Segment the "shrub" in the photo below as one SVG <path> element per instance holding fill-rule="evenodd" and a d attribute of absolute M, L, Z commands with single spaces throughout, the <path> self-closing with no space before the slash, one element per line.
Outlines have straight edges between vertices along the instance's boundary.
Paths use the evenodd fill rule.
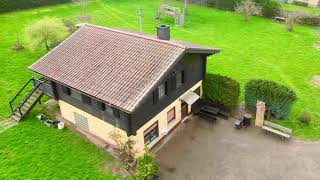
<path fill-rule="evenodd" d="M 262 15 L 269 18 L 274 17 L 279 15 L 281 11 L 281 4 L 276 0 L 252 0 L 260 6 L 262 7 Z M 244 0 L 208 0 L 209 7 L 210 6 L 227 10 L 234 10 L 236 6 Z"/>
<path fill-rule="evenodd" d="M 0 3 L 0 12 L 4 12 L 17 10 L 31 8 L 40 6 L 56 4 L 61 3 L 70 2 L 73 0 L 1 0 Z"/>
<path fill-rule="evenodd" d="M 299 121 L 304 124 L 309 125 L 311 121 L 312 117 L 312 116 L 309 112 L 305 112 L 299 117 Z"/>
<path fill-rule="evenodd" d="M 221 9 L 228 10 L 232 10 L 233 12 L 234 8 L 238 5 L 237 4 L 241 2 L 241 0 L 208 0 L 208 5 L 214 7 Z"/>
<path fill-rule="evenodd" d="M 271 18 L 277 16 L 279 16 L 281 12 L 281 5 L 278 1 L 274 0 L 253 0 L 262 7 L 262 14 L 264 17 Z"/>
<path fill-rule="evenodd" d="M 145 153 L 137 159 L 136 177 L 140 180 L 149 180 L 158 173 L 159 169 L 159 167 L 155 162 L 155 158 L 147 148 L 145 148 Z"/>
<path fill-rule="evenodd" d="M 294 11 L 292 12 L 288 12 L 286 18 L 286 22 L 287 28 L 289 32 L 292 32 L 294 28 L 294 26 L 298 21 L 299 17 L 300 19 L 300 13 L 298 12 L 294 12 Z"/>
<path fill-rule="evenodd" d="M 237 105 L 240 93 L 240 85 L 237 81 L 232 79 L 228 77 L 215 74 L 207 74 L 206 78 L 203 84 L 203 86 L 204 98 L 209 101 L 226 106 L 231 108 L 236 106 Z"/>
<path fill-rule="evenodd" d="M 242 2 L 235 8 L 235 11 L 243 15 L 244 21 L 247 22 L 248 22 L 249 17 L 253 15 L 261 15 L 262 11 L 261 13 L 261 6 L 258 5 L 254 2 L 250 0 L 246 0 Z"/>
<path fill-rule="evenodd" d="M 48 50 L 56 45 L 63 40 L 69 34 L 67 28 L 60 19 L 54 18 L 45 18 L 36 22 L 26 29 L 26 35 L 29 42 L 32 48 L 36 48 L 42 45 L 44 45 L 46 49 L 47 50 Z"/>
<path fill-rule="evenodd" d="M 297 23 L 300 24 L 305 25 L 316 26 L 320 26 L 320 16 L 318 15 L 311 14 L 305 13 L 300 13 L 300 17 L 297 19 Z"/>
<path fill-rule="evenodd" d="M 296 99 L 296 95 L 294 91 L 290 88 L 284 85 L 279 84 L 275 82 L 266 80 L 261 80 L 257 79 L 259 80 L 252 80 L 248 82 L 245 86 L 245 101 L 247 108 L 252 109 L 250 110 L 255 110 L 255 108 L 257 100 L 258 100 L 262 101 L 266 103 L 266 106 L 270 112 L 278 118 L 281 119 L 285 117 L 290 113 L 292 105 Z"/>

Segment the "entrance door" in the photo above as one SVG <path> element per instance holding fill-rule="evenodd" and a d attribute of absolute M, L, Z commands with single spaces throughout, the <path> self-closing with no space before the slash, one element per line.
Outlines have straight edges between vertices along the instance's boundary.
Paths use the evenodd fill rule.
<path fill-rule="evenodd" d="M 181 115 L 182 117 L 180 118 L 185 119 L 183 118 L 187 117 L 188 113 L 188 104 L 184 102 L 181 104 Z"/>

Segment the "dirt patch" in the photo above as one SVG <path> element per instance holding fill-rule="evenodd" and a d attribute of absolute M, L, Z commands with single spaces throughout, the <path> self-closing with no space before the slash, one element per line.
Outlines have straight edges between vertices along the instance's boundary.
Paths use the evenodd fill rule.
<path fill-rule="evenodd" d="M 312 85 L 316 86 L 315 87 L 320 89 L 320 75 L 314 75 L 313 77 L 312 75 L 311 81 Z"/>

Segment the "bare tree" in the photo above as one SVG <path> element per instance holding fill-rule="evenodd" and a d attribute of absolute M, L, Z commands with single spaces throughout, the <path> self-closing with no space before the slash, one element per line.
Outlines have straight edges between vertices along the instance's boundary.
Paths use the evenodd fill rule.
<path fill-rule="evenodd" d="M 299 12 L 293 11 L 289 11 L 291 12 L 287 12 L 286 21 L 287 28 L 289 32 L 293 32 L 294 28 L 294 26 L 297 22 L 301 15 Z"/>
<path fill-rule="evenodd" d="M 262 13 L 262 7 L 258 5 L 254 2 L 250 0 L 247 0 L 243 1 L 235 7 L 235 11 L 243 15 L 244 21 L 247 22 L 248 22 L 250 16 L 255 15 L 261 15 Z"/>

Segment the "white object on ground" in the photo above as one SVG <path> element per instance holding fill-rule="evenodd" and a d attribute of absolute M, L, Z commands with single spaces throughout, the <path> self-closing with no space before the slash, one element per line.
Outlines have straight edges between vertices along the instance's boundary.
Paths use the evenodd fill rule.
<path fill-rule="evenodd" d="M 57 124 L 59 130 L 64 129 L 64 124 L 65 123 L 61 122 Z"/>

